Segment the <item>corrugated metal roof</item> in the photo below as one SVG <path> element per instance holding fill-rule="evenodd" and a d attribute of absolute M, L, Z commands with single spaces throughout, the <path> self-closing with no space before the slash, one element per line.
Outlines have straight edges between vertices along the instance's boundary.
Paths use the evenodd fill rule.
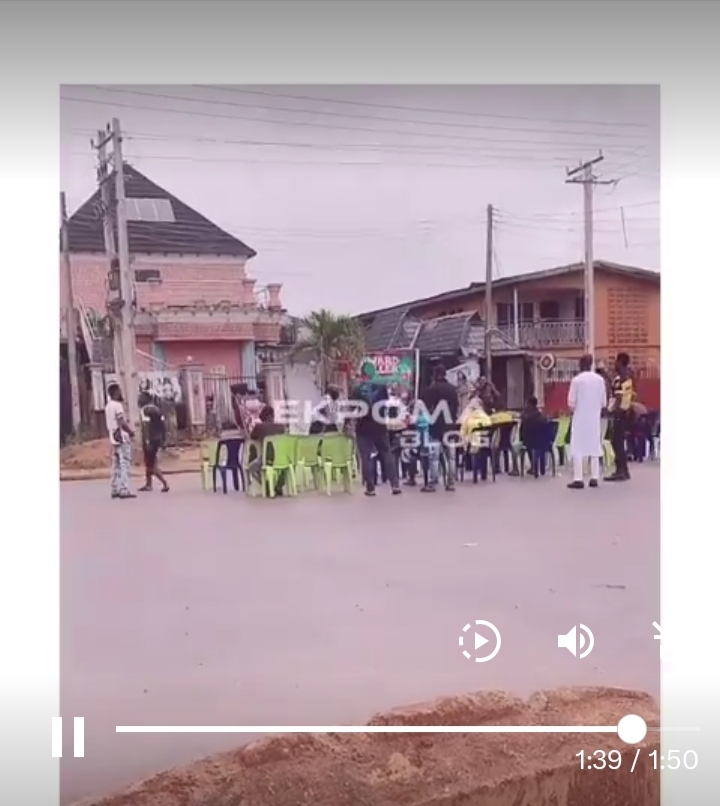
<path fill-rule="evenodd" d="M 165 199 L 169 201 L 173 211 L 174 221 L 128 221 L 129 246 L 131 254 L 196 254 L 251 258 L 257 253 L 237 238 L 219 227 L 174 196 L 150 180 L 131 165 L 124 166 L 127 199 Z M 98 190 L 68 220 L 69 245 L 71 253 L 105 253 L 105 248 L 100 194 Z M 114 182 L 110 181 L 111 201 L 115 200 Z"/>

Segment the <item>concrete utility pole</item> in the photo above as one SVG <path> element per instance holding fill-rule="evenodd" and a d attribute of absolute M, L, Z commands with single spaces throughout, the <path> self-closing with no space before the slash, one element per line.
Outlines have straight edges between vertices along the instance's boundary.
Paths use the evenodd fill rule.
<path fill-rule="evenodd" d="M 99 131 L 97 142 L 93 144 L 98 154 L 98 183 L 100 187 L 105 246 L 110 265 L 111 285 L 116 284 L 108 300 L 108 306 L 113 324 L 113 347 L 115 370 L 124 393 L 129 419 L 135 426 L 139 421 L 138 394 L 139 387 L 136 365 L 136 343 L 134 325 L 134 286 L 130 260 L 126 213 L 121 129 L 118 119 L 113 119 L 112 124 Z M 114 176 L 109 170 L 111 163 L 114 171 L 115 193 L 114 201 L 110 183 Z M 108 144 L 112 149 L 110 158 L 107 153 Z"/>
<path fill-rule="evenodd" d="M 61 245 L 62 261 L 66 287 L 66 301 L 65 322 L 68 350 L 68 365 L 70 381 L 72 421 L 73 434 L 77 435 L 81 422 L 77 351 L 77 322 L 75 314 L 75 302 L 69 245 L 68 219 L 65 192 L 60 192 Z"/>
<path fill-rule="evenodd" d="M 614 184 L 613 180 L 598 180 L 593 173 L 593 167 L 603 161 L 604 155 L 600 154 L 593 159 L 585 162 L 574 169 L 567 169 L 566 174 L 566 183 L 583 185 L 584 217 L 584 248 L 585 282 L 584 307 L 585 321 L 585 351 L 595 358 L 596 343 L 595 338 L 595 295 L 594 272 L 594 225 L 593 202 L 593 189 L 595 185 L 605 185 Z"/>
<path fill-rule="evenodd" d="M 492 283 L 493 255 L 494 213 L 494 207 L 489 203 L 487 207 L 486 254 L 485 307 L 485 376 L 492 382 L 492 337 L 494 326 L 494 308 L 492 291 L 493 291 Z"/>
<path fill-rule="evenodd" d="M 134 279 L 130 256 L 127 222 L 121 128 L 118 118 L 113 118 L 112 125 L 116 196 L 116 213 L 121 297 L 122 301 L 121 320 L 124 366 L 126 386 L 126 400 L 130 421 L 135 425 L 139 424 L 139 406 L 138 401 L 139 387 L 136 361 L 137 353 L 134 318 L 135 310 Z"/>

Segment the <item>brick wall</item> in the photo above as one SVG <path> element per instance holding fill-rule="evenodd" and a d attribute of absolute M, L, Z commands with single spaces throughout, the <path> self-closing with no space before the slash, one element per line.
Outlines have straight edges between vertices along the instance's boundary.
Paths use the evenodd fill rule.
<path fill-rule="evenodd" d="M 206 371 L 218 366 L 224 366 L 226 374 L 232 378 L 238 378 L 243 375 L 242 358 L 242 342 L 236 341 L 210 341 L 206 342 L 188 341 L 172 341 L 164 344 L 164 350 L 167 363 L 174 367 L 185 364 L 190 356 L 193 362 L 202 365 Z"/>
<path fill-rule="evenodd" d="M 201 299 L 210 304 L 228 300 L 236 304 L 247 300 L 247 277 L 242 260 L 231 263 L 213 263 L 200 257 L 194 263 L 184 259 L 176 263 L 158 260 L 137 258 L 134 263 L 134 270 L 153 269 L 160 271 L 162 283 L 138 283 L 136 287 L 138 308 L 151 309 L 166 305 L 190 305 Z M 100 256 L 73 256 L 71 263 L 75 296 L 87 307 L 100 312 L 105 312 L 106 288 L 108 262 Z M 60 299 L 61 311 L 65 307 L 67 296 L 63 272 L 60 270 Z"/>

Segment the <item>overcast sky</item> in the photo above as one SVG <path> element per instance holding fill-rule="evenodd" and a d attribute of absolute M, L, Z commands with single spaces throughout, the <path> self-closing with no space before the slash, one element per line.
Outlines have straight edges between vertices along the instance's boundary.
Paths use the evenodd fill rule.
<path fill-rule="evenodd" d="M 147 176 L 258 251 L 247 270 L 259 283 L 282 282 L 284 305 L 296 315 L 321 307 L 354 314 L 485 279 L 486 205 L 496 207 L 494 276 L 506 276 L 576 261 L 582 258 L 582 187 L 565 183 L 565 169 L 602 152 L 606 159 L 595 168 L 598 179 L 618 181 L 595 188 L 595 257 L 659 270 L 659 154 L 660 88 L 620 86 L 314 87 L 217 87 L 63 87 L 61 107 L 61 184 L 72 211 L 93 192 L 95 175 L 89 137 L 115 115 L 127 136 L 126 158 Z"/>

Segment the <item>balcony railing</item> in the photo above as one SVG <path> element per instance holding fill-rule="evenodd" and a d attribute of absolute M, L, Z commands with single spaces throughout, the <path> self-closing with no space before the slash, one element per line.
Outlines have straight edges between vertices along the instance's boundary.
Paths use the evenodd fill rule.
<path fill-rule="evenodd" d="M 582 346 L 585 342 L 585 322 L 573 320 L 556 320 L 554 321 L 540 321 L 533 323 L 520 323 L 516 329 L 514 325 L 502 325 L 497 328 L 502 334 L 514 340 L 518 337 L 519 346 L 524 349 L 537 350 L 568 346 Z"/>

